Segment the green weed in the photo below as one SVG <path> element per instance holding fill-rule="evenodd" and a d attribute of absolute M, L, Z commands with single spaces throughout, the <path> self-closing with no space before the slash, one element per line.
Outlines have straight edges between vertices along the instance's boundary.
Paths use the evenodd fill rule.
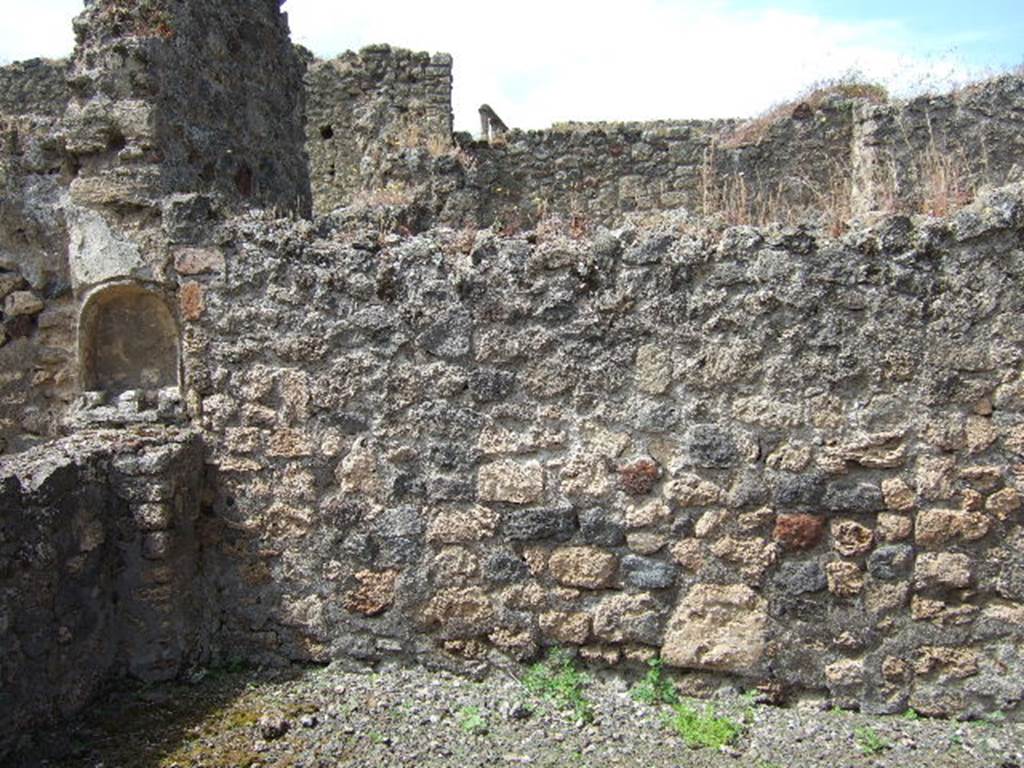
<path fill-rule="evenodd" d="M 904 719 L 912 721 L 916 721 L 921 718 L 920 714 L 913 708 L 909 708 L 904 712 L 903 717 Z"/>
<path fill-rule="evenodd" d="M 635 700 L 649 705 L 676 704 L 680 701 L 678 692 L 673 682 L 666 677 L 663 668 L 663 661 L 659 658 L 655 658 L 648 661 L 648 670 L 643 679 L 633 686 L 630 693 Z"/>
<path fill-rule="evenodd" d="M 718 749 L 735 741 L 743 731 L 742 726 L 729 718 L 717 715 L 711 706 L 707 705 L 702 712 L 691 706 L 683 703 L 679 703 L 673 706 L 673 713 L 667 717 L 667 724 L 692 748 L 706 747 Z"/>
<path fill-rule="evenodd" d="M 458 718 L 459 725 L 462 730 L 472 735 L 484 735 L 488 733 L 489 729 L 488 722 L 477 706 L 465 706 L 459 711 Z"/>
<path fill-rule="evenodd" d="M 997 727 L 1005 724 L 1006 720 L 1006 715 L 1000 711 L 996 711 L 984 714 L 978 724 Z"/>
<path fill-rule="evenodd" d="M 877 755 L 891 748 L 891 743 L 881 737 L 871 728 L 866 726 L 854 730 L 854 734 L 856 742 L 862 754 L 866 756 L 870 756 Z"/>
<path fill-rule="evenodd" d="M 563 649 L 554 649 L 549 654 L 547 659 L 530 667 L 523 679 L 524 686 L 533 694 L 544 698 L 560 709 L 572 710 L 577 719 L 585 723 L 592 722 L 594 718 L 593 706 L 585 697 L 584 690 L 589 681 L 587 677 L 576 668 L 572 655 Z"/>

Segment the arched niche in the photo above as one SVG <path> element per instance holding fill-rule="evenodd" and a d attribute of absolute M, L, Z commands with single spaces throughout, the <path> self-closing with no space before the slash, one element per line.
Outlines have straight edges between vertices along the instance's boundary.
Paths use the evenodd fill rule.
<path fill-rule="evenodd" d="M 118 283 L 96 289 L 86 299 L 79 320 L 79 353 L 81 382 L 84 390 L 116 394 L 131 390 L 155 390 L 179 385 L 179 349 L 177 323 L 165 300 L 160 294 L 137 283 Z"/>

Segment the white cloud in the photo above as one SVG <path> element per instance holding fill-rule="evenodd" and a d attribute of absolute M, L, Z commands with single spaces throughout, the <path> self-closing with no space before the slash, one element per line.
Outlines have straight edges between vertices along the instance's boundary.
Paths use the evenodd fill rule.
<path fill-rule="evenodd" d="M 510 125 L 539 128 L 559 120 L 629 120 L 739 116 L 754 114 L 797 93 L 810 82 L 856 69 L 902 93 L 922 82 L 941 84 L 969 76 L 966 66 L 955 55 L 931 56 L 921 50 L 911 31 L 894 22 L 838 22 L 807 14 L 778 11 L 742 11 L 725 0 L 632 0 L 629 4 L 595 0 L 517 0 L 514 4 L 456 0 L 441 4 L 407 0 L 343 3 L 336 0 L 289 0 L 284 7 L 289 14 L 294 39 L 324 57 L 379 41 L 419 50 L 446 51 L 455 56 L 455 116 L 458 129 L 474 130 L 478 105 L 488 101 Z M 0 29 L 0 60 L 65 55 L 73 45 L 70 20 L 81 8 L 81 0 L 0 0 L 5 22 Z"/>
<path fill-rule="evenodd" d="M 776 11 L 738 11 L 727 3 L 692 0 L 633 0 L 628 4 L 586 0 L 518 0 L 513 4 L 491 4 L 458 0 L 443 5 L 402 0 L 380 0 L 353 10 L 332 0 L 289 0 L 287 5 L 295 38 L 324 56 L 378 41 L 419 49 L 451 52 L 455 58 L 455 110 L 457 127 L 473 129 L 477 105 L 488 101 L 510 125 L 539 128 L 560 120 L 688 118 L 750 115 L 793 95 L 809 83 L 856 69 L 901 91 L 923 80 L 966 76 L 966 68 L 953 57 L 927 58 L 911 55 L 913 41 L 907 30 L 892 22 L 839 23 L 808 15 Z"/>
<path fill-rule="evenodd" d="M 75 42 L 70 21 L 83 9 L 83 0 L 0 0 L 0 15 L 3 19 L 0 29 L 0 63 L 38 57 L 58 58 L 69 55 Z"/>

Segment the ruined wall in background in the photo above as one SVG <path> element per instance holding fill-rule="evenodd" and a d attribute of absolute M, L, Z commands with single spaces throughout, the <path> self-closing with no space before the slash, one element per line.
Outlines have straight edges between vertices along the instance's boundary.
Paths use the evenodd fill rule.
<path fill-rule="evenodd" d="M 858 110 L 855 137 L 855 207 L 859 213 L 879 208 L 946 213 L 969 201 L 980 184 L 999 185 L 1024 179 L 1024 78 L 1006 75 L 947 94 L 922 96 L 903 103 L 864 106 Z"/>
<path fill-rule="evenodd" d="M 223 270 L 200 277 L 202 308 L 188 322 L 187 383 L 210 449 L 216 516 L 224 525 L 216 558 L 225 611 L 223 643 L 255 660 L 408 657 L 436 663 L 478 663 L 497 650 L 527 660 L 549 645 L 571 645 L 595 663 L 636 663 L 659 653 L 697 688 L 722 674 L 790 689 L 828 689 L 834 702 L 871 711 L 973 714 L 1013 706 L 1023 698 L 1024 539 L 1020 467 L 1024 452 L 1024 325 L 1020 287 L 1024 272 L 1024 191 L 1015 186 L 942 223 L 896 217 L 833 242 L 797 228 L 696 230 L 681 217 L 579 239 L 539 232 L 508 238 L 443 230 L 405 238 L 249 217 L 235 223 Z"/>
<path fill-rule="evenodd" d="M 94 697 L 111 678 L 127 675 L 150 681 L 170 679 L 208 657 L 215 600 L 200 581 L 200 489 L 203 472 L 202 446 L 194 432 L 152 429 L 145 435 L 131 431 L 85 432 L 7 460 L 0 469 L 0 756 L 25 730 L 73 714 Z"/>
<path fill-rule="evenodd" d="M 111 0 L 102 0 L 89 6 L 76 21 L 77 44 L 71 67 L 72 99 L 65 119 L 69 150 L 78 162 L 78 173 L 71 187 L 72 201 L 83 206 L 131 206 L 141 215 L 159 216 L 161 198 L 174 193 L 214 193 L 228 208 L 246 205 L 302 212 L 309 208 L 308 175 L 302 151 L 303 69 L 288 38 L 287 22 L 276 1 L 197 3 L 153 2 L 132 9 Z"/>
<path fill-rule="evenodd" d="M 11 115 L 33 114 L 60 117 L 63 113 L 69 98 L 69 89 L 66 81 L 68 60 L 33 59 L 0 67 L 0 113 Z"/>
<path fill-rule="evenodd" d="M 446 55 L 431 56 L 378 45 L 328 61 L 312 61 L 306 76 L 307 102 L 306 144 L 317 213 L 326 213 L 353 202 L 420 206 L 426 222 L 460 226 L 489 226 L 496 222 L 510 229 L 529 226 L 548 215 L 575 215 L 593 222 L 608 221 L 629 212 L 683 207 L 713 213 L 744 194 L 754 198 L 763 187 L 793 206 L 808 207 L 819 200 L 831 181 L 830 174 L 848 158 L 853 125 L 852 102 L 839 100 L 824 104 L 810 114 L 772 128 L 766 140 L 738 148 L 721 146 L 722 137 L 736 121 L 674 121 L 610 124 L 569 124 L 543 131 L 512 131 L 493 144 L 475 143 L 460 135 L 458 150 L 451 137 L 451 59 Z"/>
<path fill-rule="evenodd" d="M 484 228 L 496 223 L 508 231 L 529 227 L 548 216 L 573 217 L 577 224 L 615 223 L 629 213 L 686 207 L 692 213 L 752 222 L 806 218 L 838 232 L 850 218 L 876 212 L 947 213 L 968 202 L 980 186 L 1018 181 L 1024 120 L 1024 79 L 1008 75 L 949 94 L 881 104 L 834 94 L 746 121 L 669 121 L 642 123 L 563 124 L 543 131 L 511 131 L 490 144 L 459 135 L 453 147 L 444 133 L 451 79 L 423 80 L 429 56 L 381 47 L 312 65 L 306 84 L 310 106 L 307 135 L 316 210 L 322 214 L 357 200 L 414 207 L 416 229 L 435 224 Z M 407 108 L 408 100 L 433 106 L 434 112 Z"/>
<path fill-rule="evenodd" d="M 62 414 L 72 397 L 75 380 L 73 365 L 73 314 L 67 261 L 68 235 L 62 208 L 67 175 L 60 121 L 69 95 L 65 81 L 67 62 L 34 60 L 0 68 L 0 314 L 0 452 L 19 450 L 57 435 Z"/>
<path fill-rule="evenodd" d="M 511 131 L 494 144 L 470 144 L 452 158 L 436 160 L 428 184 L 436 222 L 456 226 L 488 226 L 496 222 L 509 231 L 529 227 L 548 216 L 573 217 L 591 227 L 599 223 L 613 224 L 627 213 L 685 208 L 692 212 L 711 216 L 740 208 L 754 210 L 753 219 L 765 219 L 770 211 L 813 210 L 827 197 L 831 185 L 849 159 L 853 120 L 851 102 L 839 100 L 825 104 L 808 116 L 767 126 L 760 142 L 733 145 L 726 141 L 734 121 L 688 121 L 629 124 L 572 124 L 543 131 Z M 398 168 L 410 167 L 408 163 L 395 163 Z"/>
<path fill-rule="evenodd" d="M 452 147 L 452 117 L 451 113 L 452 61 L 449 55 L 417 53 L 382 45 L 365 48 L 357 53 L 350 52 L 329 61 L 310 61 L 306 75 L 306 143 L 317 213 L 325 213 L 398 180 L 390 177 L 386 155 L 409 148 L 430 148 L 436 153 L 447 153 Z"/>

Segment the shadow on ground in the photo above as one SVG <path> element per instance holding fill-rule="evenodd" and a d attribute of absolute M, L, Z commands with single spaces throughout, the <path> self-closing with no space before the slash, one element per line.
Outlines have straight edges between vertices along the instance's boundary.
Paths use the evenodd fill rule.
<path fill-rule="evenodd" d="M 303 670 L 289 670 L 281 673 L 259 673 L 251 671 L 212 671 L 196 683 L 179 682 L 148 686 L 126 685 L 114 689 L 72 721 L 26 736 L 18 752 L 5 764 L 11 768 L 159 768 L 200 764 L 210 767 L 248 765 L 260 757 L 254 750 L 254 735 L 260 717 L 267 713 L 265 700 L 261 703 L 258 694 L 268 686 L 301 678 Z M 300 716 L 304 709 L 302 701 L 289 703 L 278 713 L 287 716 Z"/>

